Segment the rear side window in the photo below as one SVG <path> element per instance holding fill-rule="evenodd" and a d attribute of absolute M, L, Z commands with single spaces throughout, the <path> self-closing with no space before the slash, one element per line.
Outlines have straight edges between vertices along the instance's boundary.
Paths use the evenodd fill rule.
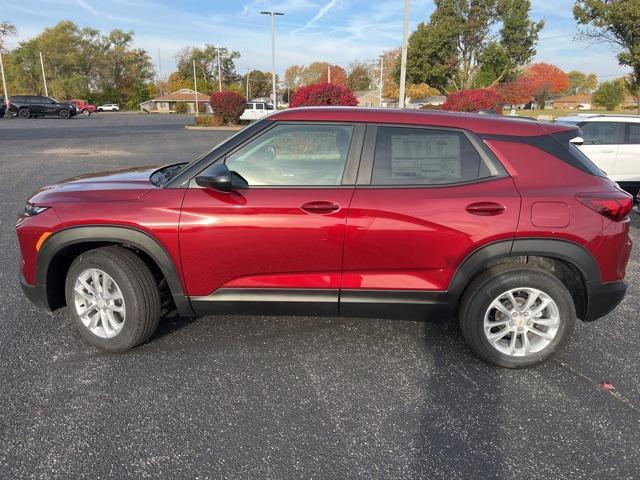
<path fill-rule="evenodd" d="M 625 143 L 630 144 L 640 144 L 640 123 L 636 124 L 631 124 L 627 124 L 627 138 Z"/>
<path fill-rule="evenodd" d="M 372 179 L 372 185 L 431 185 L 461 183 L 492 176 L 491 172 L 479 153 L 463 133 L 455 131 L 433 129 L 398 127 L 381 127 L 377 130 Z"/>
<path fill-rule="evenodd" d="M 581 124 L 581 128 L 584 140 L 584 144 L 598 145 L 603 144 L 617 144 L 622 143 L 624 128 L 624 124 L 613 122 L 587 122 Z"/>
<path fill-rule="evenodd" d="M 258 104 L 254 104 L 256 105 L 256 109 L 260 110 L 264 110 L 264 105 L 260 103 L 256 103 Z"/>

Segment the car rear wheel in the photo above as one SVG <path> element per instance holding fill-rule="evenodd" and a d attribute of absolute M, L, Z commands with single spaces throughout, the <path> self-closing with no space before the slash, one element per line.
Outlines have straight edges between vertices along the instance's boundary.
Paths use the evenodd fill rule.
<path fill-rule="evenodd" d="M 503 367 L 512 368 L 528 367 L 543 362 L 555 354 L 568 340 L 574 328 L 576 315 L 574 302 L 568 290 L 555 276 L 544 270 L 533 266 L 518 264 L 498 265 L 483 273 L 470 284 L 462 298 L 460 312 L 460 324 L 464 337 L 477 355 L 487 362 Z"/>
<path fill-rule="evenodd" d="M 26 119 L 27 119 L 30 117 L 30 113 L 28 109 L 26 108 L 22 108 L 24 109 L 20 109 L 18 113 L 19 118 Z"/>
<path fill-rule="evenodd" d="M 65 289 L 67 305 L 81 336 L 90 343 L 106 350 L 116 352 L 128 350 L 144 342 L 150 337 L 157 327 L 160 315 L 160 296 L 155 278 L 147 265 L 134 253 L 122 247 L 103 247 L 83 253 L 73 261 L 66 278 Z"/>
<path fill-rule="evenodd" d="M 59 117 L 66 119 L 68 119 L 70 116 L 70 112 L 67 110 L 64 109 L 59 111 Z"/>
<path fill-rule="evenodd" d="M 86 116 L 90 116 L 91 112 L 87 109 L 84 109 L 82 112 L 83 115 Z"/>

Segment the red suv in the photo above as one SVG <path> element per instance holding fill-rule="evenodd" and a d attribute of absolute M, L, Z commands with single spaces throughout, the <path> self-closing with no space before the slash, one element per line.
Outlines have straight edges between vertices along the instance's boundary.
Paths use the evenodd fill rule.
<path fill-rule="evenodd" d="M 29 299 L 48 312 L 66 305 L 84 339 L 110 351 L 123 351 L 143 342 L 155 331 L 163 306 L 173 306 L 182 317 L 219 312 L 310 314 L 380 317 L 457 318 L 471 347 L 484 360 L 505 367 L 524 367 L 545 360 L 567 342 L 577 318 L 587 322 L 608 314 L 622 299 L 627 288 L 623 280 L 631 248 L 628 217 L 633 201 L 569 142 L 580 135 L 578 127 L 483 115 L 346 108 L 299 108 L 276 113 L 248 127 L 191 163 L 77 177 L 43 189 L 30 198 L 16 226 L 22 253 L 22 286 Z"/>
<path fill-rule="evenodd" d="M 68 102 L 75 105 L 78 113 L 83 115 L 88 116 L 96 112 L 96 106 L 84 100 L 78 99 L 73 99 Z"/>

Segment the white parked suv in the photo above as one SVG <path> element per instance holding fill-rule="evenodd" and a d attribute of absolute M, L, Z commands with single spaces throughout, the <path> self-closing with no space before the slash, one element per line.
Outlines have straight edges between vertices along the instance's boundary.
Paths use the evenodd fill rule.
<path fill-rule="evenodd" d="M 624 189 L 635 197 L 640 189 L 640 116 L 630 115 L 579 114 L 558 118 L 557 122 L 576 124 L 581 128 L 584 142 L 579 148 L 601 169 Z"/>
<path fill-rule="evenodd" d="M 250 102 L 246 104 L 246 108 L 242 115 L 241 114 L 240 120 L 245 121 L 252 121 L 260 119 L 274 112 L 273 105 L 269 104 L 265 102 Z"/>
<path fill-rule="evenodd" d="M 119 111 L 120 109 L 119 104 L 105 104 L 97 107 L 97 111 Z"/>

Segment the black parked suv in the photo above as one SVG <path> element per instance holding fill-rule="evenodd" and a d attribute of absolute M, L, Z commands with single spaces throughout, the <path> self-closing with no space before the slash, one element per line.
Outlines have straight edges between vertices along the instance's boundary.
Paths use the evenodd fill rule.
<path fill-rule="evenodd" d="M 6 104 L 4 100 L 4 97 L 0 97 L 0 118 L 4 117 L 4 116 L 6 112 Z"/>
<path fill-rule="evenodd" d="M 52 116 L 57 116 L 63 118 L 71 118 L 77 114 L 76 107 L 72 104 L 59 102 L 49 97 L 44 96 L 26 95 L 10 96 L 9 112 L 21 118 Z"/>

